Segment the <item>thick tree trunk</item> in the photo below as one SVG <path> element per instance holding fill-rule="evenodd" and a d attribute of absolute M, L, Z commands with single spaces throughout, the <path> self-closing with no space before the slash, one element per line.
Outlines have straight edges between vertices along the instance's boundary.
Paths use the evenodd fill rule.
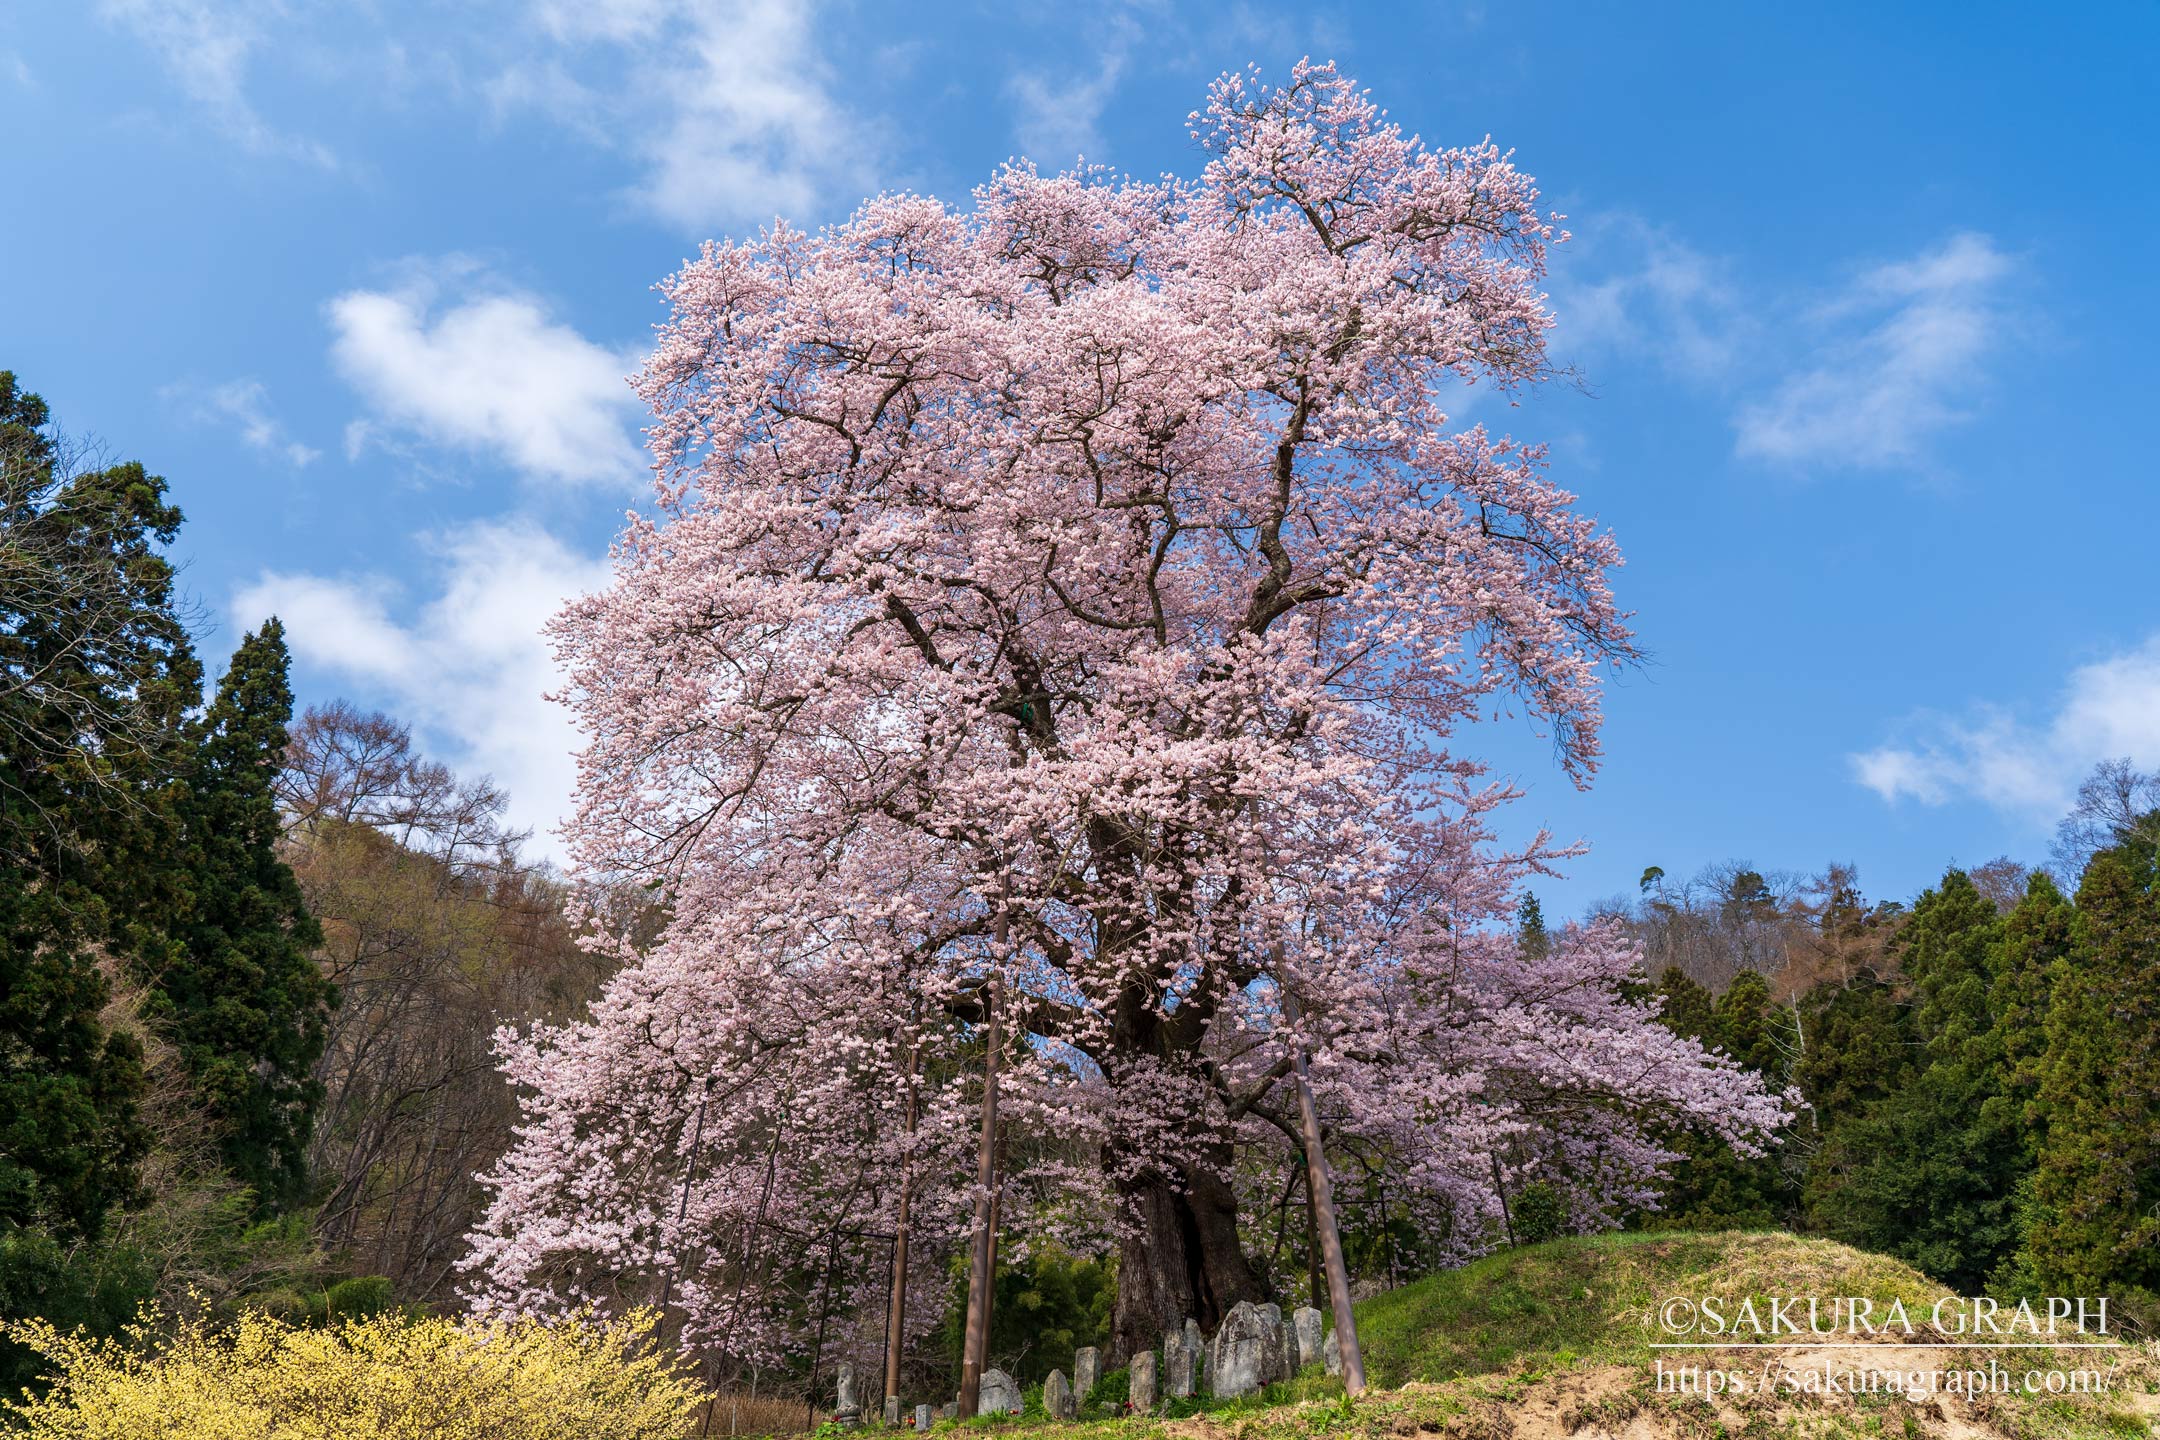
<path fill-rule="evenodd" d="M 1267 1287 L 1239 1246 L 1236 1194 L 1216 1173 L 1186 1171 L 1182 1190 L 1160 1176 L 1119 1184 L 1119 1194 L 1137 1225 L 1121 1244 L 1108 1364 L 1124 1365 L 1134 1353 L 1153 1347 L 1190 1316 L 1206 1331 L 1213 1331 L 1228 1310 L 1241 1301 L 1267 1299 Z"/>
<path fill-rule="evenodd" d="M 1183 1165 L 1174 1179 L 1113 1146 L 1105 1157 L 1128 1229 L 1121 1241 L 1108 1364 L 1119 1367 L 1191 1318 L 1211 1333 L 1236 1303 L 1269 1299 L 1267 1284 L 1241 1249 L 1236 1192 L 1223 1178 L 1235 1154 L 1227 1129 L 1211 1137 L 1198 1168 Z M 1121 1056 L 1144 1057 L 1196 1075 L 1221 985 L 1205 978 L 1185 1000 L 1166 1012 L 1161 998 L 1175 976 L 1168 969 L 1128 977 L 1116 997 L 1106 1070 L 1114 1075 Z M 1154 919 L 1189 907 L 1176 896 L 1158 896 L 1152 907 L 1137 902 L 1107 905 L 1098 917 L 1098 952 L 1115 958 L 1142 941 Z M 1098 856 L 1138 863 L 1130 837 L 1103 821 L 1092 823 L 1089 841 Z"/>

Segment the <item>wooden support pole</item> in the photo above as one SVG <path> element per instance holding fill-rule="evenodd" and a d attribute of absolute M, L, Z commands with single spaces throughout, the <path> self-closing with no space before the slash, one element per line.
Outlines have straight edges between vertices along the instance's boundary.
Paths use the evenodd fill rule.
<path fill-rule="evenodd" d="M 985 988 L 985 1065 L 974 1223 L 958 1410 L 961 1419 L 973 1418 L 979 1409 L 981 1378 L 986 1365 L 994 1260 L 997 1105 L 1001 1037 L 998 1007 L 1008 934 L 1007 916 L 1002 899 L 994 924 L 995 961 Z"/>
<path fill-rule="evenodd" d="M 886 1334 L 884 1398 L 899 1396 L 902 1351 L 904 1336 L 908 1275 L 909 1223 L 912 1180 L 912 1156 L 912 1152 L 903 1167 L 893 1248 Z M 917 1124 L 916 1101 L 916 1079 L 918 1048 L 911 1040 L 905 1104 L 905 1124 L 911 1147 Z"/>
<path fill-rule="evenodd" d="M 1294 1071 L 1300 1107 L 1309 1194 L 1323 1260 L 1346 1392 L 1353 1397 L 1365 1391 L 1366 1381 L 1328 1165 L 1311 1085 L 1304 1044 L 1299 1040 L 1294 1055 Z M 1300 1018 L 1300 1008 L 1295 997 L 1277 975 L 1284 1018 L 1294 1026 Z"/>

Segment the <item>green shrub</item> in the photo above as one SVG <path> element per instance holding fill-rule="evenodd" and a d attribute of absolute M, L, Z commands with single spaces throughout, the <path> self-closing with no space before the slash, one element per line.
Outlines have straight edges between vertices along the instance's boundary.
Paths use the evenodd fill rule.
<path fill-rule="evenodd" d="M 1565 1201 L 1551 1185 L 1541 1181 L 1526 1186 L 1514 1200 L 1510 1211 L 1515 1242 L 1524 1245 L 1540 1244 L 1559 1237 L 1567 1232 L 1569 1217 Z"/>
<path fill-rule="evenodd" d="M 1129 1399 L 1129 1368 L 1121 1367 L 1100 1376 L 1086 1396 L 1079 1398 L 1083 1411 L 1090 1410 L 1103 1414 L 1117 1414 Z"/>
<path fill-rule="evenodd" d="M 60 1330 L 102 1335 L 118 1334 L 155 1290 L 156 1275 L 141 1253 L 130 1246 L 81 1242 L 68 1247 L 42 1229 L 25 1227 L 0 1227 L 0 1322 L 41 1317 Z M 0 1335 L 0 1395 L 11 1395 L 38 1384 L 44 1365 L 38 1356 L 13 1338 Z"/>
<path fill-rule="evenodd" d="M 332 1320 L 340 1320 L 373 1317 L 394 1307 L 391 1281 L 385 1276 L 373 1275 L 350 1278 L 328 1287 L 324 1297 L 327 1317 Z"/>

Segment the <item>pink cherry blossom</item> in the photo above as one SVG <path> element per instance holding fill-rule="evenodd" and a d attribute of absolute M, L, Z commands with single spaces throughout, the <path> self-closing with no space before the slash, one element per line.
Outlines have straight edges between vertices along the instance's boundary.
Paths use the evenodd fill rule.
<path fill-rule="evenodd" d="M 468 1262 L 479 1304 L 528 1311 L 672 1289 L 687 1340 L 754 1360 L 800 1351 L 819 1247 L 850 1233 L 849 1306 L 882 1288 L 876 1246 L 907 1175 L 922 1245 L 949 1253 L 968 1222 L 976 996 L 997 971 L 1018 1014 L 1007 1134 L 1052 1137 L 1007 1172 L 1003 1245 L 1046 1235 L 1118 1247 L 1117 1359 L 1189 1313 L 1206 1323 L 1266 1285 L 1237 1245 L 1241 1191 L 1295 1154 L 1290 1047 L 1305 1044 L 1348 1193 L 1379 1185 L 1455 1256 L 1495 1243 L 1501 1193 L 1543 1179 L 1590 1229 L 1654 1199 L 1663 1164 L 1652 1123 L 1693 1123 L 1755 1147 L 1788 1112 L 1747 1073 L 1665 1030 L 1621 989 L 1635 957 L 1612 930 L 1563 931 L 1545 958 L 1523 958 L 1499 924 L 1520 884 L 1571 853 L 1543 835 L 1504 851 L 1488 819 L 1517 793 L 1461 748 L 1480 718 L 1527 714 L 1577 784 L 1597 770 L 1600 674 L 1635 654 L 1608 580 L 1620 552 L 1527 443 L 1449 420 L 1474 385 L 1513 392 L 1548 378 L 1543 263 L 1559 232 L 1528 177 L 1492 144 L 1437 150 L 1402 132 L 1330 66 L 1302 63 L 1281 89 L 1226 75 L 1191 124 L 1209 159 L 1196 181 L 1005 168 L 961 211 L 917 194 L 879 195 L 834 229 L 712 245 L 663 286 L 673 312 L 639 384 L 652 409 L 657 499 L 620 537 L 611 586 L 570 606 L 553 627 L 585 739 L 573 847 L 596 897 L 640 883 L 667 900 L 664 932 L 633 951 L 586 1021 L 502 1038 L 527 1116 Z M 1276 1002 L 1288 986 L 1304 1003 L 1295 1033 Z M 920 1121 L 904 1122 L 908 1075 L 919 1072 Z M 942 1302 L 926 1282 L 917 1330 Z"/>

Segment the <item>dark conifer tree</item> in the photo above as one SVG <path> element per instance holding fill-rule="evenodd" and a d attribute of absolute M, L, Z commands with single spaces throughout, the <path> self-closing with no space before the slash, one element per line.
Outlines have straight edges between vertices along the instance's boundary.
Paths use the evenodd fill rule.
<path fill-rule="evenodd" d="M 1535 893 L 1526 891 L 1518 905 L 1517 918 L 1518 943 L 1521 954 L 1529 958 L 1542 959 L 1550 949 L 1550 937 L 1542 912 L 1542 907 Z"/>
<path fill-rule="evenodd" d="M 1661 1142 L 1682 1156 L 1674 1165 L 1658 1211 L 1644 1217 L 1645 1224 L 1661 1228 L 1693 1229 L 1760 1228 L 1778 1224 L 1791 1207 L 1795 1194 L 1776 1154 L 1744 1159 L 1719 1137 L 1680 1130 L 1663 1136 Z M 1660 1019 L 1670 1029 L 1726 1054 L 1780 1086 L 1786 1083 L 1785 1059 L 1774 1038 L 1775 1020 L 1767 986 L 1760 974 L 1745 971 L 1717 998 L 1675 966 L 1668 966 L 1659 979 Z"/>
<path fill-rule="evenodd" d="M 1721 1043 L 1714 999 L 1706 988 L 1695 981 L 1677 966 L 1667 966 L 1659 978 L 1658 992 L 1662 1001 L 1661 1018 L 1666 1027 L 1680 1035 L 1697 1040 L 1713 1048 Z"/>
<path fill-rule="evenodd" d="M 2021 1123 L 2001 1101 L 2007 1074 L 1990 1001 L 2004 920 L 1963 871 L 1954 870 L 1918 901 L 1894 948 L 1914 987 L 1911 1032 L 1924 1064 L 1900 1090 L 1831 1128 L 1811 1167 L 1807 1192 L 1810 1219 L 1819 1229 L 1859 1247 L 1897 1255 L 1944 1282 L 1972 1293 L 2015 1251 L 2020 1236 L 2015 1193 L 2027 1159 Z"/>
<path fill-rule="evenodd" d="M 1904 1087 L 1917 1069 L 1910 1031 L 1910 1011 L 1895 980 L 1864 967 L 1845 979 L 1818 984 L 1799 1000 L 1799 1023 L 1804 1040 L 1794 1076 L 1808 1107 L 1802 1124 L 1819 1139 Z"/>
<path fill-rule="evenodd" d="M 2097 854 L 2085 870 L 2078 893 L 2074 954 L 2059 969 L 2046 1020 L 2046 1048 L 2039 1062 L 2036 1110 L 2046 1126 L 2034 1186 L 2036 1204 L 2028 1237 L 2027 1269 L 2042 1283 L 2066 1293 L 2112 1295 L 2146 1325 L 2160 1323 L 2160 1091 L 2160 901 L 2151 846 L 2130 843 Z"/>
<path fill-rule="evenodd" d="M 242 640 L 209 708 L 191 726 L 185 789 L 177 805 L 184 893 L 167 936 L 164 959 L 153 981 L 160 998 L 160 1026 L 175 1044 L 217 1132 L 227 1170 L 254 1190 L 261 1208 L 281 1208 L 299 1199 L 305 1186 L 305 1152 L 320 1087 L 311 1070 L 322 1051 L 330 990 L 312 954 L 322 941 L 291 870 L 276 850 L 281 825 L 273 787 L 285 748 L 292 703 L 282 626 L 273 618 Z"/>
<path fill-rule="evenodd" d="M 2046 872 L 2037 870 L 2028 877 L 2026 895 L 2006 918 L 1992 960 L 1993 975 L 1989 1001 L 1994 1030 L 1993 1047 L 2003 1070 L 1998 1092 L 1989 1102 L 2006 1108 L 2005 1121 L 2024 1127 L 2033 1154 L 2037 1155 L 2040 1117 L 2033 1111 L 2047 1039 L 2047 1013 L 2051 994 L 2075 948 L 2076 909 Z"/>
<path fill-rule="evenodd" d="M 198 694 L 199 672 L 173 602 L 173 572 L 161 552 L 182 519 L 164 497 L 164 482 L 133 462 L 94 470 L 72 470 L 54 439 L 43 402 L 0 371 L 0 1226 L 40 1225 L 61 1236 L 95 1235 L 109 1209 L 132 1193 L 136 1163 L 148 1144 L 136 1115 L 143 1080 L 139 1046 L 98 1023 L 109 990 L 93 956 L 129 950 L 159 889 L 133 873 L 156 845 L 174 735 Z"/>
<path fill-rule="evenodd" d="M 1744 1066 L 1762 1075 L 1783 1079 L 1788 1068 L 1787 1052 L 1780 1039 L 1791 1027 L 1781 1023 L 1782 1012 L 1771 1003 L 1768 983 L 1759 972 L 1749 970 L 1740 972 L 1716 1001 L 1717 1034 L 1721 1047 Z"/>

